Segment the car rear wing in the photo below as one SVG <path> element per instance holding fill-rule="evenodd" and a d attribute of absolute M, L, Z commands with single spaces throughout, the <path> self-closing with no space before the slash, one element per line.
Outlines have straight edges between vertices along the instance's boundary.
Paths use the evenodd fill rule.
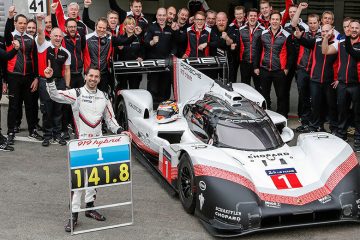
<path fill-rule="evenodd" d="M 131 74 L 148 73 L 159 72 L 172 71 L 172 67 L 177 58 L 172 57 L 165 59 L 152 59 L 144 60 L 140 62 L 136 60 L 128 61 L 119 61 L 113 62 L 113 71 L 114 75 L 125 74 Z M 196 58 L 180 59 L 200 71 L 207 70 L 220 70 L 226 68 L 228 63 L 226 56 L 217 56 L 213 57 L 206 57 Z"/>

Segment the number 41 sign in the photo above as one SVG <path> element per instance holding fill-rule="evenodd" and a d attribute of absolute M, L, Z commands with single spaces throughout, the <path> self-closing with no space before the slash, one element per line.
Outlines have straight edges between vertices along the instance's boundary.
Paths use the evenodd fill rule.
<path fill-rule="evenodd" d="M 47 8 L 46 3 L 47 5 L 47 1 L 45 0 L 28 0 L 28 10 L 30 14 L 32 14 L 45 13 Z"/>

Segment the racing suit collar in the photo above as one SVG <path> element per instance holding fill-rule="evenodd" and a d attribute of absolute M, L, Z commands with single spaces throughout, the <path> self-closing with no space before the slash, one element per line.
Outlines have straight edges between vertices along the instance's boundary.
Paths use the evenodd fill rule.
<path fill-rule="evenodd" d="M 97 93 L 97 89 L 95 90 L 90 90 L 86 85 L 85 83 L 84 88 L 88 93 L 95 94 Z"/>

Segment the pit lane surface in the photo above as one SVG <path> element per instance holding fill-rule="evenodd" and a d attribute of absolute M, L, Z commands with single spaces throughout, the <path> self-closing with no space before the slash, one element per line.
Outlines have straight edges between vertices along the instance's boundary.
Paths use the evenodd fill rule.
<path fill-rule="evenodd" d="M 137 160 L 133 160 L 133 164 L 134 224 L 131 226 L 109 230 L 73 236 L 64 232 L 64 225 L 69 216 L 68 203 L 69 198 L 67 173 L 66 148 L 58 145 L 52 145 L 47 148 L 42 147 L 40 143 L 32 143 L 20 141 L 16 141 L 15 145 L 16 151 L 11 153 L 0 152 L 0 240 L 28 239 L 115 239 L 213 239 L 206 231 L 196 217 L 189 215 L 183 210 L 180 202 L 177 197 L 172 197 L 165 191 L 161 185 Z M 283 230 L 271 231 L 244 236 L 238 239 L 254 240 L 267 239 L 304 239 L 308 240 L 341 239 L 359 239 L 360 231 L 360 225 L 347 223 Z M 81 213 L 79 219 L 79 228 L 89 226 L 97 226 L 95 221 L 87 219 Z M 2 128 L 6 129 L 5 125 L 7 108 L 2 108 Z M 108 211 L 101 211 L 106 213 L 109 222 L 114 220 L 113 213 Z M 106 197 L 104 190 L 100 190 L 98 196 L 98 202 Z M 290 127 L 294 128 L 299 124 L 296 120 L 290 120 Z M 28 136 L 24 125 L 22 133 L 17 136 Z"/>

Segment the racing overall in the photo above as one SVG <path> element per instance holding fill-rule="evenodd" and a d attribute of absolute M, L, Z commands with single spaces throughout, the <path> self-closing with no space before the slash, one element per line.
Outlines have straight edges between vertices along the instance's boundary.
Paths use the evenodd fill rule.
<path fill-rule="evenodd" d="M 114 133 L 118 133 L 122 128 L 117 124 L 111 103 L 106 94 L 99 90 L 91 91 L 85 86 L 80 88 L 67 90 L 57 90 L 54 80 L 50 83 L 48 79 L 47 86 L 47 90 L 51 99 L 59 103 L 67 104 L 71 104 L 75 122 L 76 136 L 80 139 L 90 138 L 102 136 L 102 120 L 104 119 L 107 125 L 108 129 Z M 72 207 L 72 211 L 74 212 L 79 210 L 81 206 L 81 197 L 82 193 L 80 189 L 73 192 Z M 88 189 L 85 193 L 85 203 L 90 203 L 95 201 L 96 189 Z"/>

